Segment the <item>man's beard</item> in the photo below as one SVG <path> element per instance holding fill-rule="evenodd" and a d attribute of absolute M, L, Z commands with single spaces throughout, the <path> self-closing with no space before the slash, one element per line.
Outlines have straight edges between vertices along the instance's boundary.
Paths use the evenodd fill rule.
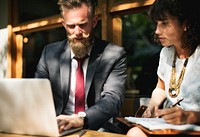
<path fill-rule="evenodd" d="M 83 42 L 78 42 L 76 41 L 75 43 L 73 36 L 72 38 L 68 37 L 69 46 L 70 46 L 76 58 L 83 58 L 87 56 L 90 49 L 92 45 L 92 36 L 90 35 L 88 36 L 83 37 L 85 38 L 85 41 Z"/>

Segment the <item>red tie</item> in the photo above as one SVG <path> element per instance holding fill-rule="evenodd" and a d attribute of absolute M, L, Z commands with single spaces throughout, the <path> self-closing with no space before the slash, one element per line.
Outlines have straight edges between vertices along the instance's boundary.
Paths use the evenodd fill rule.
<path fill-rule="evenodd" d="M 85 109 L 85 98 L 84 83 L 84 76 L 82 66 L 83 62 L 85 58 L 83 59 L 76 59 L 78 63 L 78 67 L 76 71 L 76 81 L 75 96 L 75 114 L 76 114 L 81 111 L 84 111 Z"/>

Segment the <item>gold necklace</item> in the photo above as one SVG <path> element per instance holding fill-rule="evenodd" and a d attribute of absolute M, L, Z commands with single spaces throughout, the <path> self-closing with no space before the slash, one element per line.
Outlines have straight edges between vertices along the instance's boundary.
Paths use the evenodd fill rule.
<path fill-rule="evenodd" d="M 185 72 L 186 67 L 188 62 L 188 58 L 185 59 L 182 70 L 181 71 L 178 81 L 176 83 L 176 65 L 175 67 L 176 59 L 176 52 L 174 55 L 174 59 L 172 65 L 172 70 L 169 86 L 169 91 L 168 91 L 170 96 L 173 98 L 177 97 L 180 91 L 180 86 L 182 82 Z"/>

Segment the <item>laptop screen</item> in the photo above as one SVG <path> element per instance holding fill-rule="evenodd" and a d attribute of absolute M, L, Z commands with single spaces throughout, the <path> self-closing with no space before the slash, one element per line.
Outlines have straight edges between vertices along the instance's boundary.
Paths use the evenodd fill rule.
<path fill-rule="evenodd" d="M 12 133 L 23 134 L 35 135 L 54 136 L 59 136 L 58 128 L 56 119 L 56 115 L 53 100 L 51 88 L 50 83 L 48 79 L 29 79 L 8 78 L 4 79 L 0 79 L 0 132 Z"/>

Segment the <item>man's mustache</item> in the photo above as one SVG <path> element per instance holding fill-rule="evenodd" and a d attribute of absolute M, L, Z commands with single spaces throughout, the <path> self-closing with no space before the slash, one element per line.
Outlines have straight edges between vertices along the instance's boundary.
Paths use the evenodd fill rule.
<path fill-rule="evenodd" d="M 88 34 L 84 34 L 83 32 L 82 37 L 83 38 L 87 39 L 90 35 L 88 32 Z M 68 37 L 69 39 L 73 39 L 77 38 L 76 35 L 69 35 Z"/>

